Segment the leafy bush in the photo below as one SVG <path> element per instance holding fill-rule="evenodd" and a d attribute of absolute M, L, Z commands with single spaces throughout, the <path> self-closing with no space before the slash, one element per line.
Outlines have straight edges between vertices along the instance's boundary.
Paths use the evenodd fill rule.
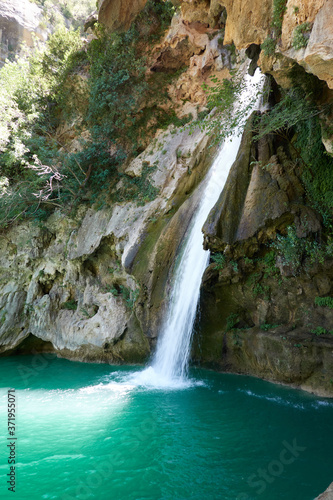
<path fill-rule="evenodd" d="M 297 50 L 301 49 L 306 47 L 308 43 L 312 27 L 311 23 L 306 22 L 305 23 L 298 25 L 294 30 L 293 35 L 292 46 Z"/>
<path fill-rule="evenodd" d="M 225 267 L 226 263 L 226 259 L 223 253 L 216 253 L 211 256 L 212 261 L 215 263 L 215 269 L 220 270 L 221 270 Z"/>
<path fill-rule="evenodd" d="M 265 323 L 261 325 L 260 326 L 261 330 L 266 331 L 273 329 L 274 329 L 280 326 L 279 324 L 271 324 Z"/>
<path fill-rule="evenodd" d="M 66 30 L 63 26 L 50 37 L 44 49 L 35 51 L 34 55 L 24 54 L 13 63 L 7 62 L 0 72 L 0 226 L 4 227 L 13 222 L 27 216 L 35 218 L 47 217 L 51 209 L 67 207 L 69 211 L 79 200 L 85 190 L 89 189 L 90 202 L 95 202 L 107 180 L 115 185 L 120 180 L 116 167 L 130 155 L 137 155 L 144 146 L 143 131 L 147 122 L 140 123 L 141 114 L 138 110 L 147 95 L 145 40 L 160 36 L 170 22 L 174 9 L 170 1 L 150 0 L 127 33 L 108 34 L 101 28 L 97 29 L 98 38 L 91 42 L 85 51 L 78 31 Z M 81 113 L 78 132 L 89 129 L 90 137 L 82 146 L 83 151 L 76 153 L 68 153 L 66 145 L 55 138 L 55 132 L 61 123 L 76 121 Z M 157 191 L 145 174 L 136 187 L 128 180 L 121 196 L 124 200 L 129 198 L 131 192 L 135 194 L 141 189 L 138 198 L 143 203 L 156 197 Z M 86 81 L 87 91 L 85 108 L 78 110 L 78 101 L 74 79 L 84 68 L 86 73 L 89 66 L 90 78 Z M 163 121 L 176 122 L 178 118 L 171 113 L 164 112 Z M 75 3 L 70 1 L 64 6 L 70 10 Z M 44 0 L 37 1 L 44 6 Z M 162 93 L 164 86 L 158 88 Z"/>
<path fill-rule="evenodd" d="M 253 96 L 245 102 L 239 99 L 242 92 L 245 87 L 245 83 L 242 75 L 231 72 L 233 78 L 220 80 L 215 76 L 211 76 L 211 80 L 214 85 L 210 86 L 204 84 L 202 87 L 206 93 L 207 97 L 207 107 L 209 111 L 215 110 L 213 116 L 209 115 L 203 119 L 199 119 L 192 124 L 197 125 L 215 136 L 215 144 L 231 136 L 240 125 L 244 123 L 249 114 L 261 91 L 258 84 L 257 93 L 253 93 Z"/>
<path fill-rule="evenodd" d="M 317 336 L 328 334 L 333 334 L 333 330 L 329 331 L 324 328 L 319 326 L 315 329 L 311 330 L 311 333 L 315 334 Z"/>
<path fill-rule="evenodd" d="M 136 301 L 139 295 L 139 289 L 134 290 L 134 291 L 127 287 L 123 285 L 118 285 L 116 286 L 112 286 L 109 290 L 109 292 L 113 294 L 115 296 L 122 296 L 122 297 L 125 301 L 126 305 L 131 309 L 133 309 Z"/>
<path fill-rule="evenodd" d="M 302 122 L 306 122 L 317 115 L 319 112 L 316 106 L 306 98 L 301 88 L 293 87 L 286 91 L 282 91 L 282 96 L 279 102 L 267 113 L 259 117 L 257 125 L 257 134 L 255 137 L 257 140 L 268 134 L 273 133 L 279 134 L 287 139 L 286 132 L 296 125 Z"/>
<path fill-rule="evenodd" d="M 70 300 L 62 304 L 62 309 L 73 310 L 77 310 L 77 301 L 73 300 Z"/>
<path fill-rule="evenodd" d="M 272 243 L 272 247 L 278 252 L 284 265 L 290 265 L 293 269 L 295 275 L 300 267 L 304 252 L 306 243 L 305 239 L 298 238 L 296 232 L 296 228 L 293 226 L 289 226 L 287 229 L 287 235 L 283 236 L 277 233 L 276 241 Z"/>
<path fill-rule="evenodd" d="M 25 216 L 42 217 L 46 215 L 43 205 L 50 207 L 60 206 L 66 198 L 61 196 L 64 188 L 75 192 L 80 181 L 74 172 L 60 172 L 57 163 L 60 158 L 57 143 L 49 138 L 47 128 L 51 126 L 52 114 L 64 98 L 64 86 L 68 73 L 73 67 L 80 41 L 78 33 L 71 31 L 61 30 L 51 36 L 44 50 L 36 50 L 32 57 L 24 52 L 14 63 L 7 62 L 0 71 L 0 126 L 2 139 L 0 143 L 0 164 L 1 174 L 8 179 L 9 185 L 0 197 L 0 225 L 5 226 Z M 70 186 L 75 179 L 74 191 Z"/>
<path fill-rule="evenodd" d="M 226 329 L 227 332 L 233 329 L 235 325 L 239 322 L 239 318 L 238 314 L 234 313 L 232 313 L 228 316 L 227 320 Z"/>
<path fill-rule="evenodd" d="M 275 52 L 276 42 L 273 38 L 267 37 L 261 45 L 261 48 L 266 56 L 270 56 L 274 54 Z"/>
<path fill-rule="evenodd" d="M 305 164 L 305 168 L 303 169 L 302 180 L 305 186 L 307 194 L 311 201 L 315 209 L 319 211 L 323 217 L 325 226 L 329 227 L 332 221 L 333 199 L 333 158 L 327 154 L 321 139 L 321 130 L 318 116 L 310 116 L 308 120 L 298 122 L 295 127 L 297 134 L 297 140 L 295 145 L 301 153 L 301 157 Z"/>
<path fill-rule="evenodd" d="M 273 8 L 272 27 L 276 29 L 278 35 L 281 33 L 283 18 L 286 8 L 287 0 L 273 0 Z"/>
<path fill-rule="evenodd" d="M 287 91 L 283 91 L 281 99 L 270 111 L 259 118 L 256 126 L 257 134 L 254 139 L 258 140 L 267 134 L 274 133 L 278 135 L 288 142 L 295 155 L 302 164 L 302 180 L 313 206 L 323 216 L 325 225 L 328 227 L 331 223 L 333 204 L 333 158 L 327 154 L 322 142 L 321 131 L 318 115 L 326 110 L 315 105 L 313 97 L 317 88 L 311 88 L 310 82 L 309 89 L 304 89 L 298 84 Z M 308 85 L 304 77 L 304 85 Z"/>
<path fill-rule="evenodd" d="M 85 20 L 88 16 L 96 7 L 96 0 L 30 0 L 42 8 L 43 14 L 43 21 L 39 24 L 43 24 L 46 27 L 48 23 L 57 28 L 66 26 L 65 19 L 70 22 L 71 26 L 75 28 L 79 28 L 83 29 L 83 25 Z"/>
<path fill-rule="evenodd" d="M 317 306 L 326 307 L 333 309 L 333 297 L 316 297 L 315 299 L 315 303 Z"/>
<path fill-rule="evenodd" d="M 308 258 L 311 264 L 316 263 L 324 263 L 325 258 L 333 256 L 333 250 L 330 245 L 321 244 L 314 240 L 303 238 L 299 238 L 297 235 L 295 226 L 288 226 L 287 231 L 287 235 L 285 236 L 277 234 L 276 241 L 271 244 L 272 247 L 276 249 L 281 258 L 282 263 L 285 265 L 290 265 L 295 276 L 297 274 L 304 258 Z"/>

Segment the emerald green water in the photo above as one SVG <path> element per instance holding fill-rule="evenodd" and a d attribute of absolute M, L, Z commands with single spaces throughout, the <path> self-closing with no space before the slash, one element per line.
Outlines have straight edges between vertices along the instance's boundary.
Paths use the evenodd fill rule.
<path fill-rule="evenodd" d="M 316 398 L 308 394 L 247 377 L 219 374 L 201 370 L 192 371 L 190 384 L 184 388 L 156 389 L 137 387 L 128 379 L 135 368 L 76 363 L 40 356 L 3 358 L 0 363 L 0 433 L 1 437 L 0 476 L 0 498 L 29 499 L 128 500 L 220 499 L 311 500 L 326 488 L 333 479 L 333 401 Z M 7 427 L 7 390 L 10 386 L 16 389 L 17 413 L 17 435 L 16 493 L 8 492 L 6 483 L 8 470 Z"/>

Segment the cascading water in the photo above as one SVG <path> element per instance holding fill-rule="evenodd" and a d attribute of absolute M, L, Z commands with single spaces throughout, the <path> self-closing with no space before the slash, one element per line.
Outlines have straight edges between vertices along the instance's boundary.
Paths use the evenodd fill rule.
<path fill-rule="evenodd" d="M 169 307 L 166 319 L 158 340 L 156 352 L 152 361 L 151 366 L 135 376 L 135 382 L 139 384 L 157 386 L 177 386 L 185 382 L 191 343 L 192 332 L 196 314 L 202 276 L 209 260 L 209 252 L 203 249 L 202 227 L 210 211 L 217 201 L 226 181 L 230 168 L 235 160 L 241 140 L 241 132 L 245 122 L 234 131 L 231 138 L 225 141 L 207 175 L 200 205 L 192 220 L 188 235 L 183 245 L 180 262 L 176 269 Z M 244 106 L 258 91 L 258 86 L 263 78 L 258 69 L 253 77 L 245 76 L 246 86 L 236 106 Z"/>

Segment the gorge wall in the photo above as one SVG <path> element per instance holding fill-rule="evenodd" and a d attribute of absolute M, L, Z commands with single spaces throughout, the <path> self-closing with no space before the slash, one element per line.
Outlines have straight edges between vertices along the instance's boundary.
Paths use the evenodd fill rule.
<path fill-rule="evenodd" d="M 27 1 L 20 1 L 14 0 L 12 1 L 5 1 L 1 3 L 0 8 L 0 64 L 2 65 L 8 56 L 13 55 L 18 51 L 20 46 L 23 42 L 29 47 L 33 47 L 33 36 L 45 41 L 47 37 L 47 30 L 40 26 L 42 19 L 42 11 L 37 5 Z"/>
<path fill-rule="evenodd" d="M 71 359 L 117 363 L 144 362 L 154 346 L 165 307 L 177 253 L 200 195 L 199 185 L 215 154 L 211 136 L 198 125 L 192 130 L 170 125 L 166 130 L 159 129 L 146 142 L 143 152 L 118 168 L 121 175 L 145 189 L 151 185 L 157 193 L 154 199 L 122 201 L 98 210 L 83 203 L 74 214 L 57 211 L 42 224 L 22 222 L 1 233 L 0 334 L 2 355 L 48 350 Z M 293 133 L 288 138 L 266 133 L 255 143 L 250 122 L 243 136 L 241 148 L 224 190 L 203 228 L 206 248 L 212 251 L 213 259 L 203 278 L 200 309 L 193 349 L 193 360 L 214 369 L 251 374 L 271 380 L 295 385 L 322 395 L 333 395 L 333 310 L 331 306 L 333 259 L 328 253 L 316 260 L 313 248 L 328 240 L 321 213 L 315 208 L 303 182 L 304 167 L 295 151 Z M 272 1 L 195 1 L 176 2 L 175 16 L 165 34 L 154 46 L 146 74 L 177 75 L 167 86 L 168 102 L 163 109 L 173 109 L 178 119 L 208 113 L 206 96 L 201 84 L 212 86 L 211 75 L 219 81 L 230 76 L 230 70 L 240 66 L 247 53 L 252 58 L 252 72 L 257 64 L 270 76 L 274 102 L 278 102 L 283 88 L 291 88 L 290 67 L 296 67 L 298 81 L 305 81 L 309 73 L 318 104 L 332 103 L 333 62 L 332 1 L 286 2 L 283 14 L 275 12 Z M 109 0 L 99 2 L 99 21 L 110 29 L 120 32 L 127 29 L 146 3 Z M 296 231 L 288 235 L 301 247 L 299 264 L 287 262 L 270 246 L 279 236 L 286 237 L 290 225 Z M 66 139 L 66 149 L 80 148 L 80 141 L 71 123 L 63 123 L 57 133 Z M 321 138 L 327 151 L 332 151 L 330 112 L 321 117 Z M 305 25 L 303 46 L 295 49 L 295 29 Z M 263 51 L 267 39 L 272 40 L 273 50 Z M 281 26 L 277 29 L 273 18 L 280 14 Z M 304 247 L 306 240 L 314 244 L 310 253 Z M 108 189 L 122 190 L 123 177 L 116 186 Z M 86 76 L 79 74 L 83 87 Z M 142 102 L 140 112 L 149 104 Z"/>

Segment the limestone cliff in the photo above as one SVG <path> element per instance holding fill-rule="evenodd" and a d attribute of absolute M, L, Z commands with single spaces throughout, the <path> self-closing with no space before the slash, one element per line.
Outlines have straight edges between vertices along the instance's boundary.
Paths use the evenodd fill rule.
<path fill-rule="evenodd" d="M 332 17 L 333 5 L 332 0 L 312 0 L 302 1 L 287 0 L 283 9 L 283 18 L 281 30 L 277 45 L 276 52 L 273 57 L 266 57 L 262 53 L 259 64 L 266 72 L 273 73 L 279 83 L 285 83 L 285 77 L 291 61 L 295 61 L 319 78 L 326 81 L 329 87 L 333 89 L 333 76 Z M 274 30 L 272 23 L 274 8 L 272 0 L 213 0 L 209 1 L 199 0 L 180 0 L 183 21 L 190 23 L 200 23 L 206 27 L 215 28 L 225 23 L 224 45 L 234 43 L 237 49 L 247 48 L 253 44 L 260 46 Z M 146 5 L 146 0 L 129 3 L 125 0 L 104 0 L 100 2 L 99 18 L 100 22 L 104 23 L 112 29 L 127 29 L 136 14 Z M 308 39 L 304 48 L 296 49 L 292 46 L 296 27 L 309 23 L 309 29 L 306 35 Z"/>
<path fill-rule="evenodd" d="M 174 136 L 171 131 L 158 138 L 166 150 L 152 146 L 125 168 L 130 177 L 141 177 L 143 168 L 148 169 L 151 182 L 159 189 L 159 197 L 143 206 L 134 202 L 115 204 L 112 209 L 95 210 L 82 206 L 74 218 L 55 213 L 40 228 L 32 223 L 20 224 L 1 237 L 1 352 L 13 352 L 19 346 L 22 353 L 25 343 L 40 345 L 36 339 L 48 342 L 49 348 L 66 357 L 86 360 L 139 362 L 147 358 L 150 350 L 148 338 L 155 337 L 160 316 L 159 311 L 165 297 L 166 284 L 178 244 L 183 236 L 195 205 L 195 200 L 188 199 L 181 226 L 173 221 L 180 215 L 173 213 L 201 179 L 207 165 L 207 137 L 199 130 L 189 137 L 187 130 Z"/>
<path fill-rule="evenodd" d="M 128 184 L 154 194 L 127 201 L 117 201 L 101 209 L 94 207 L 90 208 L 83 202 L 76 212 L 57 211 L 44 222 L 37 225 L 32 222 L 18 224 L 1 235 L 1 320 L 0 324 L 1 350 L 3 354 L 45 349 L 73 359 L 118 362 L 141 362 L 147 358 L 156 337 L 166 303 L 170 278 L 177 252 L 200 196 L 200 183 L 213 157 L 214 147 L 210 148 L 211 137 L 197 126 L 193 129 L 182 129 L 170 124 L 167 130 L 157 129 L 153 117 L 150 121 L 152 133 L 146 130 L 143 139 L 146 149 L 135 158 L 124 162 L 117 170 L 117 182 L 104 189 L 102 196 L 111 198 L 126 190 Z M 179 75 L 167 85 L 168 101 L 157 101 L 160 111 L 172 109 L 178 121 L 192 113 L 194 117 L 205 108 L 206 98 L 201 83 L 210 84 L 210 76 L 215 73 L 221 78 L 228 76 L 231 65 L 231 52 L 218 42 L 219 29 L 202 30 L 200 25 L 189 25 L 176 13 L 167 33 L 156 43 L 148 60 L 147 79 L 181 70 Z M 87 99 L 87 75 L 81 70 L 65 82 L 70 88 L 69 104 L 75 109 L 75 120 L 61 120 L 54 136 L 68 153 L 80 151 L 84 140 L 90 141 L 90 133 L 84 128 L 78 133 Z M 140 111 L 156 109 L 155 96 L 150 93 L 147 99 L 140 101 Z"/>
<path fill-rule="evenodd" d="M 272 250 L 272 242 L 278 233 L 292 223 L 295 228 L 295 245 L 298 237 L 310 240 L 322 230 L 320 216 L 312 209 L 300 179 L 300 169 L 293 160 L 287 143 L 283 144 L 274 136 L 261 138 L 256 148 L 251 139 L 251 124 L 244 133 L 238 156 L 229 174 L 228 180 L 219 200 L 211 212 L 204 226 L 205 246 L 215 252 L 223 252 L 224 261 L 220 264 L 214 262 L 207 268 L 202 282 L 200 328 L 195 354 L 198 361 L 221 370 L 252 374 L 272 380 L 296 385 L 323 395 L 332 395 L 333 360 L 332 353 L 332 340 L 333 310 L 319 301 L 318 297 L 330 296 L 333 289 L 333 257 L 314 262 L 309 256 L 298 255 L 295 263 L 286 262 L 286 255 L 276 255 Z"/>
<path fill-rule="evenodd" d="M 36 4 L 26 0 L 23 1 L 15 0 L 1 2 L 0 7 L 0 63 L 1 65 L 10 54 L 14 55 L 18 50 L 20 45 L 24 42 L 30 47 L 33 45 L 33 35 L 45 41 L 47 37 L 47 31 L 40 26 L 42 18 L 42 11 Z"/>

